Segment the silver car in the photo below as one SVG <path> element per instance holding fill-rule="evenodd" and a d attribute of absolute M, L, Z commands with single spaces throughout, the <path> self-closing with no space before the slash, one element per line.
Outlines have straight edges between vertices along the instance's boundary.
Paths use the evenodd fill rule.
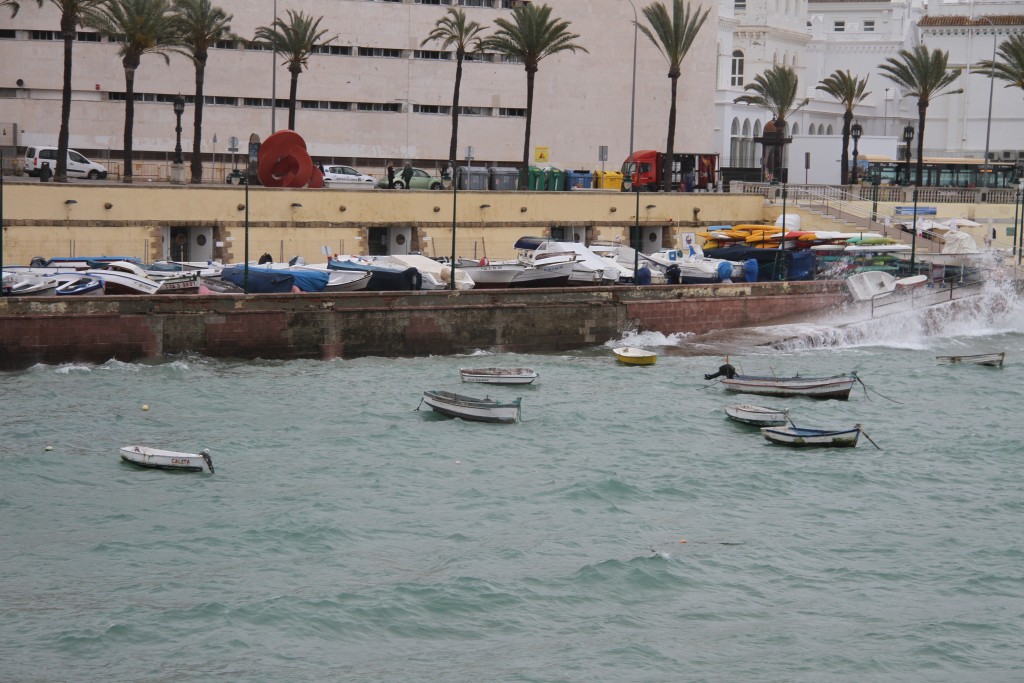
<path fill-rule="evenodd" d="M 325 183 L 372 183 L 376 182 L 373 177 L 362 173 L 352 167 L 341 165 L 330 165 L 325 167 L 323 175 Z"/>

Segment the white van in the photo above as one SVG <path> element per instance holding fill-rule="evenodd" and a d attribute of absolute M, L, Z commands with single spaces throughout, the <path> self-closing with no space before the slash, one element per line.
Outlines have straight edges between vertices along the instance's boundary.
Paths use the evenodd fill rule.
<path fill-rule="evenodd" d="M 68 149 L 67 172 L 68 177 L 76 177 L 92 179 L 105 179 L 108 173 L 105 167 L 90 160 L 80 153 L 72 149 Z M 57 147 L 28 147 L 25 152 L 24 163 L 25 170 L 29 176 L 38 176 L 44 162 L 49 164 L 51 173 L 56 173 L 56 165 Z"/>

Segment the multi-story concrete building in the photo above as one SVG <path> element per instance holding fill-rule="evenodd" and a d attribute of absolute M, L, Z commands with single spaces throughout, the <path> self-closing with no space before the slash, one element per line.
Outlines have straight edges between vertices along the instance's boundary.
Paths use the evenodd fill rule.
<path fill-rule="evenodd" d="M 837 183 L 842 107 L 814 86 L 838 68 L 869 77 L 870 96 L 855 111 L 865 131 L 861 153 L 895 153 L 902 126 L 916 121 L 916 102 L 882 76 L 876 66 L 902 49 L 921 42 L 950 51 L 951 65 L 963 67 L 991 57 L 994 42 L 1024 29 L 1024 18 L 1011 2 L 923 3 L 918 0 L 718 0 L 685 61 L 680 85 L 676 151 L 720 152 L 724 166 L 758 166 L 762 150 L 753 142 L 768 119 L 768 112 L 733 102 L 755 75 L 775 63 L 795 67 L 808 104 L 791 118 L 794 149 L 815 149 L 824 174 Z M 420 45 L 449 5 L 461 5 L 470 18 L 492 29 L 518 0 L 220 0 L 220 5 L 233 16 L 232 29 L 244 40 L 291 8 L 324 18 L 321 25 L 335 39 L 314 54 L 298 82 L 297 128 L 315 158 L 349 163 L 376 173 L 389 162 L 409 160 L 430 168 L 448 157 L 455 56 L 436 44 Z M 549 163 L 561 168 L 614 169 L 629 155 L 636 41 L 634 149 L 661 149 L 665 147 L 670 89 L 664 57 L 631 23 L 646 3 L 627 0 L 549 0 L 554 15 L 568 20 L 589 53 L 562 53 L 542 60 L 537 78 L 531 147 L 548 147 Z M 25 2 L 15 19 L 3 12 L 0 24 L 0 145 L 55 145 L 60 119 L 62 55 L 58 15 L 52 4 Z M 286 126 L 289 73 L 269 52 L 237 39 L 212 49 L 207 72 L 202 149 L 206 159 L 228 159 L 228 139 L 262 136 Z M 522 66 L 493 54 L 478 54 L 466 64 L 462 85 L 459 154 L 473 147 L 474 164 L 507 165 L 521 161 L 525 126 L 526 76 Z M 960 82 L 966 93 L 937 99 L 928 111 L 927 153 L 980 157 L 986 148 L 1001 158 L 1024 148 L 1022 92 L 996 83 L 991 117 L 988 111 L 990 80 L 965 73 Z M 74 50 L 71 146 L 117 165 L 122 147 L 124 76 L 116 46 L 83 27 Z M 135 158 L 169 161 L 175 145 L 173 98 L 194 91 L 194 69 L 186 57 L 146 55 L 136 75 Z M 183 149 L 192 150 L 191 107 L 183 120 Z M 598 159 L 602 146 L 609 148 L 607 163 Z"/>
<path fill-rule="evenodd" d="M 305 139 L 312 155 L 378 169 L 389 161 L 409 159 L 425 165 L 448 157 L 451 128 L 450 108 L 455 72 L 454 54 L 434 43 L 420 44 L 453 2 L 429 1 L 310 0 L 302 3 L 271 0 L 222 0 L 218 3 L 233 16 L 232 29 L 242 38 L 252 38 L 256 28 L 293 9 L 324 18 L 321 25 L 335 39 L 309 60 L 309 67 L 299 78 L 296 129 Z M 548 146 L 551 164 L 563 168 L 600 168 L 599 147 L 609 147 L 608 170 L 616 169 L 629 153 L 633 44 L 633 9 L 623 0 L 555 0 L 552 14 L 568 20 L 588 53 L 561 53 L 542 60 L 537 78 L 531 146 Z M 4 76 L 0 82 L 0 118 L 10 129 L 4 143 L 20 145 L 55 144 L 58 131 L 62 66 L 58 14 L 48 2 L 40 10 L 30 1 L 13 20 L 4 13 L 0 50 Z M 203 134 L 203 153 L 224 155 L 231 136 L 246 140 L 252 132 L 264 136 L 287 125 L 286 104 L 270 108 L 275 85 L 279 102 L 287 102 L 289 74 L 266 50 L 256 50 L 239 39 L 212 49 L 207 70 Z M 506 165 L 522 160 L 527 80 L 523 66 L 492 54 L 479 54 L 465 64 L 461 93 L 460 156 L 472 145 L 476 162 Z M 115 45 L 82 28 L 74 53 L 71 147 L 117 158 L 122 144 L 124 75 Z M 172 98 L 194 91 L 194 69 L 186 57 L 146 55 L 137 71 L 135 85 L 137 100 L 134 146 L 140 157 L 166 158 L 175 147 Z M 715 11 L 686 61 L 680 92 L 677 148 L 709 147 L 713 113 L 712 88 Z M 664 59 L 641 33 L 638 44 L 635 144 L 639 148 L 663 147 L 667 130 L 669 84 Z M 494 19 L 508 15 L 513 0 L 459 0 L 469 18 L 495 30 Z M 186 112 L 183 148 L 191 149 L 190 107 Z"/>

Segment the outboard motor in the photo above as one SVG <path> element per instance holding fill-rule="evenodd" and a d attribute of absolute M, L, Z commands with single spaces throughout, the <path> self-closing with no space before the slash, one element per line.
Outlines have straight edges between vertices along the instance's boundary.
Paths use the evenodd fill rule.
<path fill-rule="evenodd" d="M 265 253 L 258 259 L 258 266 L 266 263 L 273 263 L 273 258 L 269 253 Z"/>
<path fill-rule="evenodd" d="M 726 377 L 728 379 L 732 379 L 737 375 L 735 368 L 730 363 L 726 363 L 719 367 L 718 372 L 711 374 L 705 374 L 705 380 L 710 380 L 722 376 Z"/>
<path fill-rule="evenodd" d="M 717 273 L 721 282 L 726 283 L 731 283 L 732 269 L 732 264 L 727 261 L 720 262 L 717 267 Z"/>
<path fill-rule="evenodd" d="M 679 266 L 675 264 L 673 264 L 665 269 L 665 276 L 667 284 L 675 284 L 677 285 L 681 283 L 681 272 Z"/>

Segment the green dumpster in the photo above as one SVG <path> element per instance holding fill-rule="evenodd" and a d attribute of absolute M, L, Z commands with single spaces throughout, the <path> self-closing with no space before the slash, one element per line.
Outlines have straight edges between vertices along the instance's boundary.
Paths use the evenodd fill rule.
<path fill-rule="evenodd" d="M 546 180 L 543 169 L 531 165 L 527 170 L 527 176 L 526 189 L 530 191 L 542 191 L 546 189 Z"/>
<path fill-rule="evenodd" d="M 565 171 L 553 167 L 548 170 L 548 176 L 547 191 L 565 191 L 566 188 Z"/>

